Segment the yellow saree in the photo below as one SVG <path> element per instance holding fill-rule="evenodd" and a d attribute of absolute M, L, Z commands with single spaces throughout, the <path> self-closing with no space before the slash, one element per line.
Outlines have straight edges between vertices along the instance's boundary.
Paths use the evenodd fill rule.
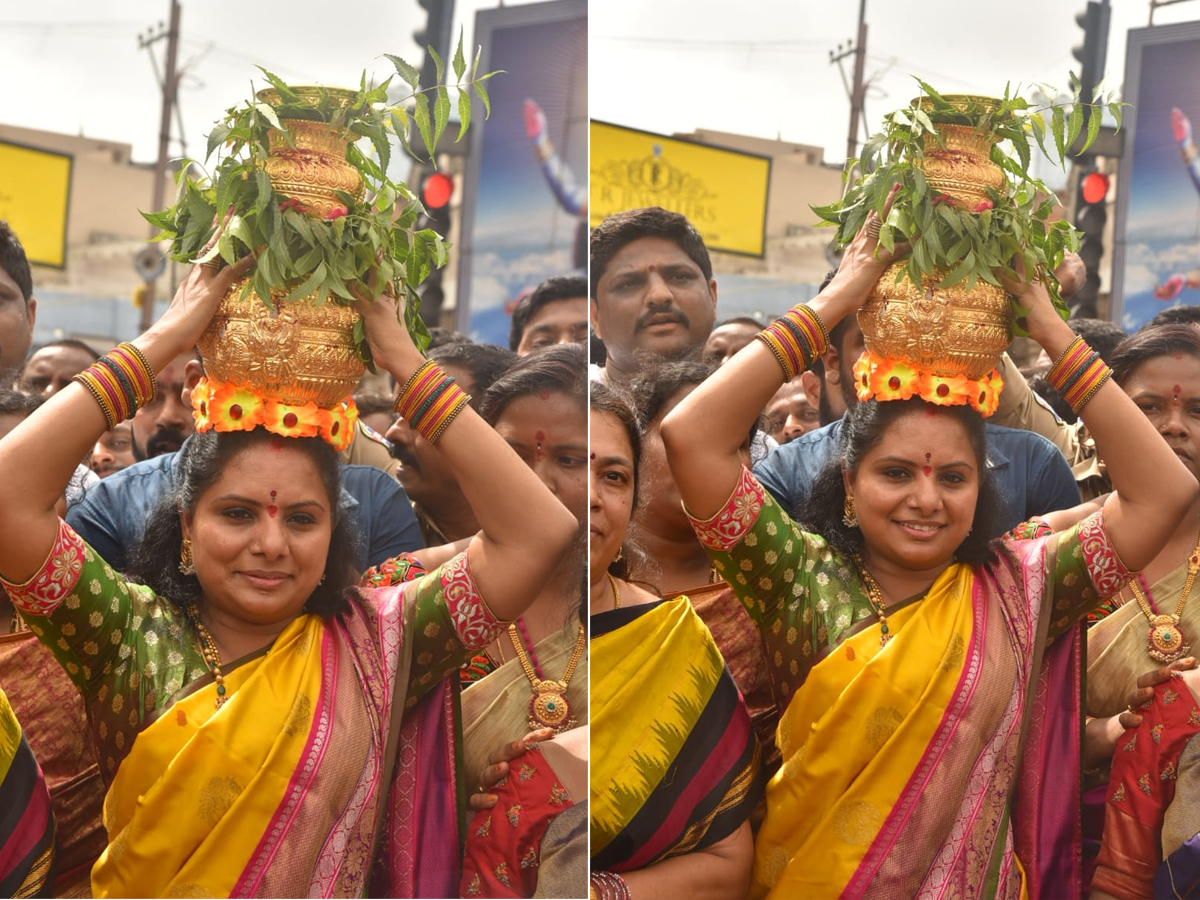
<path fill-rule="evenodd" d="M 970 568 L 959 564 L 943 572 L 922 601 L 888 616 L 894 639 L 881 650 L 878 628 L 867 628 L 852 636 L 814 667 L 781 719 L 778 734 L 784 764 L 767 787 L 768 814 L 757 839 L 752 895 L 774 897 L 837 896 L 847 884 L 930 744 L 958 684 L 972 630 L 972 609 L 962 598 L 969 597 L 973 578 Z"/>
<path fill-rule="evenodd" d="M 321 688 L 321 638 L 324 626 L 320 618 L 308 615 L 292 622 L 266 654 L 237 667 L 225 679 L 228 702 L 216 717 L 216 683 L 211 683 L 180 700 L 140 734 L 107 795 L 103 820 L 112 841 L 92 872 L 93 889 L 98 896 L 229 896 L 284 796 L 308 738 L 314 703 Z"/>

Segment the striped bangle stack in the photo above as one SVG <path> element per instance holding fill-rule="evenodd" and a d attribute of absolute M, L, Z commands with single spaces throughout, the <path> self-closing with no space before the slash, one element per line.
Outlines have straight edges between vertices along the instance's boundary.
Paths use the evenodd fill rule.
<path fill-rule="evenodd" d="M 1077 414 L 1083 409 L 1112 375 L 1112 371 L 1092 348 L 1080 337 L 1076 337 L 1056 361 L 1045 377 Z"/>
<path fill-rule="evenodd" d="M 84 371 L 76 375 L 73 380 L 83 385 L 95 398 L 106 418 L 110 430 L 136 413 L 138 409 L 153 400 L 157 394 L 158 388 L 152 368 L 140 350 L 131 343 L 124 342 Z"/>
<path fill-rule="evenodd" d="M 408 424 L 431 444 L 435 443 L 451 422 L 472 399 L 461 390 L 451 378 L 432 361 L 427 360 L 410 378 L 401 389 L 394 405 L 394 411 L 406 420 Z"/>
<path fill-rule="evenodd" d="M 799 305 L 783 315 L 757 336 L 772 352 L 782 368 L 786 382 L 810 367 L 825 351 L 828 345 L 828 334 L 823 323 L 814 311 L 806 305 Z"/>

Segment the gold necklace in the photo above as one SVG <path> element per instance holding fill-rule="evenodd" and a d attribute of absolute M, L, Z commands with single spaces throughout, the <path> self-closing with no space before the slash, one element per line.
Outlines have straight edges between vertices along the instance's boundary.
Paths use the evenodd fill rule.
<path fill-rule="evenodd" d="M 1170 615 L 1155 614 L 1140 586 L 1136 576 L 1129 584 L 1137 604 L 1151 624 L 1147 639 L 1147 653 L 1156 662 L 1171 663 L 1190 653 L 1190 645 L 1185 639 L 1179 627 L 1182 612 L 1200 568 L 1200 538 L 1197 544 L 1189 558 L 1187 576 L 1174 613 Z"/>
<path fill-rule="evenodd" d="M 620 609 L 620 591 L 617 579 L 610 573 L 606 573 L 611 585 L 614 595 L 614 610 Z"/>
<path fill-rule="evenodd" d="M 201 644 L 201 652 L 206 664 L 214 676 L 217 695 L 215 703 L 217 709 L 220 709 L 227 699 L 219 652 L 210 633 L 201 621 L 196 605 L 192 602 L 187 604 L 186 612 L 198 634 Z"/>
<path fill-rule="evenodd" d="M 517 633 L 517 623 L 509 625 L 508 633 L 523 669 L 533 688 L 528 724 L 530 729 L 550 727 L 558 734 L 576 726 L 566 694 L 568 686 L 580 659 L 586 642 L 586 632 L 581 623 L 574 648 L 561 680 L 556 681 L 542 678 L 530 658 L 537 659 L 532 647 L 527 655 L 523 635 Z"/>
<path fill-rule="evenodd" d="M 892 637 L 887 621 L 882 592 L 877 582 L 868 571 L 859 556 L 855 554 L 853 558 L 861 576 L 867 594 L 868 600 L 879 621 L 881 630 L 880 647 L 885 647 Z"/>

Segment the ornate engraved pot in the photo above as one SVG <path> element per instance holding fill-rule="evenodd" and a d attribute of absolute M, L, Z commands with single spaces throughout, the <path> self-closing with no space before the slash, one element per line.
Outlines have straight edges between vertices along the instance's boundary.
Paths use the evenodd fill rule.
<path fill-rule="evenodd" d="M 930 273 L 919 287 L 906 277 L 896 280 L 908 261 L 892 263 L 884 272 L 857 316 L 867 346 L 876 355 L 909 360 L 920 370 L 946 376 L 961 374 L 976 380 L 992 370 L 1012 338 L 1011 309 L 1007 291 L 979 280 L 969 292 L 964 281 L 947 288 L 936 288 L 946 273 Z M 938 124 L 944 148 L 932 134 L 925 137 L 925 157 L 918 162 L 926 176 L 931 194 L 948 193 L 959 207 L 968 211 L 989 198 L 987 188 L 1002 192 L 1005 182 L 1003 170 L 990 159 L 991 148 L 1000 140 L 995 135 L 966 125 Z M 944 98 L 963 111 L 970 107 L 977 111 L 999 101 L 966 95 L 949 95 Z M 928 98 L 913 102 L 929 111 Z"/>
<path fill-rule="evenodd" d="M 926 135 L 923 140 L 924 157 L 916 162 L 928 181 L 930 192 L 948 194 L 960 207 L 970 210 L 983 201 L 990 200 L 987 189 L 1002 191 L 1005 181 L 1003 170 L 990 157 L 992 147 L 1000 140 L 996 135 L 967 125 L 953 124 L 936 124 L 938 135 Z M 999 104 L 995 99 L 968 95 L 946 95 L 945 99 L 958 109 L 971 108 L 978 112 L 998 108 Z M 926 112 L 931 111 L 928 97 L 913 101 Z"/>
<path fill-rule="evenodd" d="M 1010 302 L 1006 290 L 980 281 L 968 292 L 965 281 L 942 289 L 935 287 L 944 276 L 940 273 L 928 276 L 920 288 L 907 278 L 896 283 L 896 276 L 905 269 L 906 261 L 900 261 L 887 267 L 857 317 L 867 347 L 876 355 L 907 360 L 920 370 L 946 376 L 961 374 L 976 380 L 991 371 L 1012 339 Z"/>
<path fill-rule="evenodd" d="M 355 351 L 353 329 L 359 313 L 330 301 L 320 306 L 315 305 L 316 294 L 288 303 L 281 303 L 287 291 L 281 288 L 272 298 L 278 312 L 272 312 L 253 289 L 244 297 L 240 297 L 248 279 L 234 282 L 199 343 L 207 375 L 225 383 L 245 385 L 262 398 L 272 398 L 293 406 L 311 401 L 323 408 L 331 408 L 352 393 L 366 368 Z"/>
<path fill-rule="evenodd" d="M 286 304 L 281 301 L 289 292 L 282 287 L 272 293 L 273 312 L 253 289 L 241 296 L 249 278 L 234 282 L 199 343 L 207 375 L 223 383 L 244 385 L 260 397 L 274 399 L 289 405 L 302 405 L 310 401 L 330 409 L 352 393 L 366 368 L 356 353 L 353 331 L 359 313 L 332 300 L 316 306 L 317 292 Z M 345 161 L 347 146 L 355 136 L 321 121 L 286 117 L 292 144 L 276 129 L 268 134 L 269 156 L 263 167 L 277 193 L 299 200 L 315 215 L 322 216 L 345 203 L 336 195 L 339 190 L 361 197 L 364 188 L 358 172 Z M 346 107 L 353 101 L 354 91 L 298 85 L 292 89 L 304 100 L 315 105 L 322 91 Z M 258 92 L 258 98 L 274 106 L 281 102 L 277 90 L 269 89 Z"/>
<path fill-rule="evenodd" d="M 332 127 L 326 122 L 281 116 L 292 138 L 292 143 L 278 130 L 272 129 L 268 135 L 268 158 L 263 167 L 276 191 L 284 196 L 298 200 L 318 216 L 324 216 L 337 207 L 345 205 L 336 192 L 343 191 L 361 199 L 364 189 L 360 174 L 346 160 L 347 146 L 359 136 Z M 355 95 L 353 91 L 337 88 L 324 88 L 325 94 L 346 107 L 352 102 Z M 315 86 L 298 86 L 293 88 L 302 100 L 316 104 L 322 89 Z M 258 91 L 257 98 L 275 106 L 281 102 L 277 91 L 273 88 Z"/>

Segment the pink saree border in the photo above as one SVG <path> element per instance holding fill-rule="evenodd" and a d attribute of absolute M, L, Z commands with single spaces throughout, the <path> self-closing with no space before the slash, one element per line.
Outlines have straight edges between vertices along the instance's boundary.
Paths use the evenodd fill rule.
<path fill-rule="evenodd" d="M 1021 690 L 1014 690 L 1001 721 L 971 771 L 959 813 L 948 839 L 932 864 L 921 889 L 922 895 L 939 898 L 946 896 L 954 887 L 953 875 L 960 867 L 962 857 L 970 849 L 973 828 L 999 767 L 1004 763 L 1002 757 L 1007 744 L 1022 725 L 1032 657 L 1028 647 L 1016 648 Z M 1025 621 L 1010 622 L 1010 631 L 1016 639 L 1021 638 L 1024 629 L 1025 644 L 1038 617 L 1032 606 L 1035 602 L 1040 611 L 1044 595 L 1044 566 L 1029 566 L 1027 555 L 1021 568 L 1025 583 L 1024 595 L 1026 602 L 1023 606 L 1002 602 L 1006 590 L 996 582 L 997 596 L 1001 598 L 1001 609 L 1018 611 Z M 992 820 L 982 835 L 983 843 L 991 851 L 1000 820 Z M 1013 769 L 1012 778 L 1016 777 L 1020 759 L 1015 758 L 1009 762 Z M 1006 847 L 1012 848 L 1012 825 L 1006 832 Z M 1028 554 L 1044 559 L 1044 553 Z"/>
<path fill-rule="evenodd" d="M 268 868 L 282 847 L 286 833 L 292 826 L 327 750 L 333 714 L 333 707 L 337 694 L 338 668 L 337 664 L 338 650 L 331 626 L 323 628 L 322 647 L 322 686 L 308 740 L 301 757 L 301 762 L 291 777 L 287 791 L 272 820 L 270 827 L 258 844 L 248 864 L 232 890 L 231 896 L 248 897 L 257 895 Z"/>

